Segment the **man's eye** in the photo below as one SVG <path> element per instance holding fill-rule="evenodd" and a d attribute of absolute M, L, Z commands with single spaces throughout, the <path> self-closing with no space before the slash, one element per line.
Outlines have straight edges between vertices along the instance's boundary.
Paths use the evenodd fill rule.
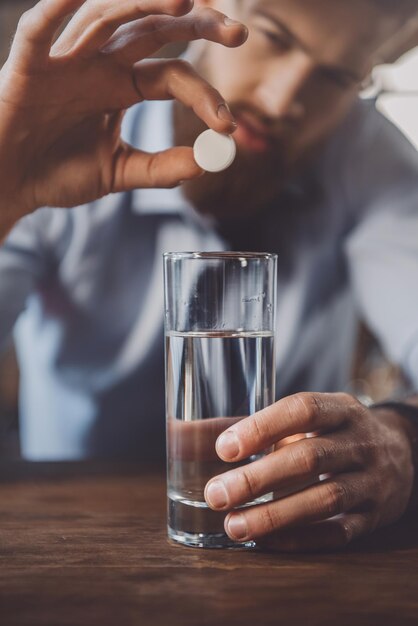
<path fill-rule="evenodd" d="M 285 39 L 275 32 L 274 32 L 267 30 L 262 30 L 263 34 L 273 46 L 279 50 L 283 51 L 289 48 L 289 44 Z"/>

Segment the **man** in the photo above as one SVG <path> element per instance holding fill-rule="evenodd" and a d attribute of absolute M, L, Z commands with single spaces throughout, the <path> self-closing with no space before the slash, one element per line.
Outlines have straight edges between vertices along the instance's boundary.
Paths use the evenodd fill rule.
<path fill-rule="evenodd" d="M 203 177 L 185 184 L 182 191 L 137 190 L 66 212 L 46 208 L 20 222 L 2 248 L 0 264 L 0 301 L 3 307 L 2 336 L 25 307 L 15 330 L 22 371 L 21 415 L 23 452 L 30 458 L 78 458 L 90 455 L 137 455 L 162 451 L 164 401 L 162 335 L 161 252 L 171 249 L 266 249 L 280 253 L 277 381 L 280 400 L 270 408 L 235 425 L 218 439 L 217 452 L 226 462 L 242 459 L 297 433 L 320 432 L 318 437 L 295 441 L 252 464 L 210 480 L 205 499 L 215 509 L 229 509 L 261 494 L 329 473 L 333 477 L 280 500 L 228 515 L 225 528 L 233 540 L 266 537 L 284 549 L 332 548 L 399 518 L 415 500 L 416 426 L 409 418 L 408 403 L 367 409 L 354 398 L 340 393 L 347 381 L 358 313 L 365 317 L 391 358 L 400 364 L 415 390 L 418 383 L 418 318 L 414 285 L 418 274 L 418 161 L 414 149 L 368 105 L 356 101 L 360 85 L 377 61 L 381 49 L 411 13 L 411 2 L 390 3 L 383 0 L 318 0 L 201 0 L 200 7 L 221 9 L 249 25 L 250 37 L 242 49 L 224 51 L 202 41 L 191 46 L 189 53 L 195 67 L 227 97 L 237 118 L 238 159 L 225 174 Z M 181 106 L 163 103 L 135 108 L 126 116 L 125 137 L 143 151 L 157 151 L 175 145 L 189 144 L 203 125 Z M 102 195 L 102 189 L 86 189 L 79 153 L 72 172 L 83 201 Z M 104 45 L 106 52 L 116 54 L 123 44 L 125 57 L 142 42 L 132 33 Z M 82 38 L 73 43 L 70 37 L 57 45 L 64 52 L 84 45 Z M 140 69 L 139 92 L 148 86 L 147 69 Z M 165 17 L 159 23 L 159 35 L 172 27 Z M 80 15 L 77 33 L 90 23 Z M 58 195 L 56 204 L 69 204 Z"/>

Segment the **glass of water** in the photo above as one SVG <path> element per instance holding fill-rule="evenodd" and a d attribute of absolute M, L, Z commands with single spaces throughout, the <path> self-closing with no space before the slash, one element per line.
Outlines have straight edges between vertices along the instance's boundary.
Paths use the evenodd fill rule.
<path fill-rule="evenodd" d="M 229 539 L 224 530 L 225 512 L 213 512 L 204 501 L 204 488 L 210 478 L 238 466 L 252 462 L 263 455 L 256 455 L 237 464 L 225 463 L 216 454 L 215 445 L 217 437 L 232 424 L 273 403 L 275 399 L 275 307 L 277 275 L 277 255 L 265 253 L 216 252 L 212 253 L 168 253 L 164 256 L 166 362 L 167 463 L 168 481 L 168 534 L 171 539 L 184 545 L 209 548 L 254 547 L 254 542 L 238 544 Z M 266 494 L 246 506 L 270 500 L 273 494 Z"/>

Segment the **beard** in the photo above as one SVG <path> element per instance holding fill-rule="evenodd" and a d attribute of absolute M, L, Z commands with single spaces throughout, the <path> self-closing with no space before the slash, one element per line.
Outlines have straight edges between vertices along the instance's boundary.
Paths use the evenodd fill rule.
<path fill-rule="evenodd" d="M 261 211 L 278 197 L 284 185 L 289 179 L 293 170 L 289 157 L 284 157 L 290 153 L 284 140 L 280 142 L 276 139 L 272 139 L 269 149 L 263 153 L 254 153 L 242 150 L 238 146 L 235 161 L 228 169 L 216 174 L 206 173 L 200 178 L 185 182 L 182 187 L 185 196 L 198 212 L 211 216 L 218 220 L 233 220 L 237 218 L 249 217 Z M 176 145 L 192 146 L 200 133 L 207 129 L 206 125 L 191 111 L 176 101 L 174 105 L 174 137 Z M 249 110 L 245 104 L 237 103 L 230 108 L 235 115 Z"/>

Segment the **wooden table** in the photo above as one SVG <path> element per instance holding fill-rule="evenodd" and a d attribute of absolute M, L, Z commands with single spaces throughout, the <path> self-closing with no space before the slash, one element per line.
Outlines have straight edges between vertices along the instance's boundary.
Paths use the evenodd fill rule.
<path fill-rule="evenodd" d="M 382 531 L 343 553 L 315 555 L 291 555 L 238 551 L 206 551 L 170 545 L 166 540 L 165 519 L 165 472 L 148 469 L 78 464 L 17 464 L 0 468 L 0 625 L 66 626 L 197 625 L 259 626 L 282 624 L 312 626 L 339 625 L 418 625 L 418 532 L 413 521 Z"/>

